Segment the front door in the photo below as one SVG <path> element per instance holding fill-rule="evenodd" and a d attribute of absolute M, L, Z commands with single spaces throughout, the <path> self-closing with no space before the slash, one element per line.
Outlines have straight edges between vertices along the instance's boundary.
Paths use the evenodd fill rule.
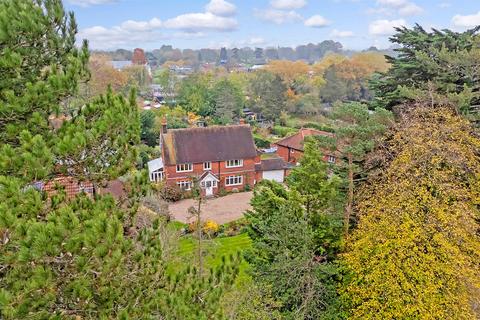
<path fill-rule="evenodd" d="M 212 181 L 205 181 L 205 184 L 206 196 L 212 196 L 213 194 L 213 186 Z"/>

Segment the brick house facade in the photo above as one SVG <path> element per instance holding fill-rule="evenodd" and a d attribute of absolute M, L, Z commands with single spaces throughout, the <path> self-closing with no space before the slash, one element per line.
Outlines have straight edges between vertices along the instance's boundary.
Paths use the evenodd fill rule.
<path fill-rule="evenodd" d="M 293 164 L 297 164 L 303 155 L 304 151 L 303 147 L 305 138 L 311 136 L 320 136 L 333 137 L 333 133 L 313 129 L 301 128 L 299 132 L 293 135 L 287 137 L 271 145 L 277 148 L 277 154 L 288 163 Z M 324 150 L 324 160 L 330 163 L 336 163 L 337 159 L 335 155 Z"/>
<path fill-rule="evenodd" d="M 250 125 L 219 126 L 213 127 L 166 130 L 166 124 L 162 125 L 161 144 L 162 158 L 163 165 L 161 179 L 166 181 L 166 185 L 177 186 L 186 191 L 191 190 L 193 177 L 198 179 L 205 197 L 217 194 L 222 190 L 228 192 L 245 190 L 254 186 L 256 182 L 256 166 L 262 162 L 255 147 Z"/>

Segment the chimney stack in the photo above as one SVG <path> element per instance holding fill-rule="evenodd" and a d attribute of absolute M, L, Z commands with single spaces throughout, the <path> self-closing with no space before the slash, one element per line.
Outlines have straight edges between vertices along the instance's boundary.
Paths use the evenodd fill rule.
<path fill-rule="evenodd" d="M 167 128 L 167 119 L 165 115 L 162 120 L 161 127 L 161 133 L 163 134 L 167 134 L 168 129 Z"/>
<path fill-rule="evenodd" d="M 245 123 L 245 119 L 241 118 L 240 117 L 239 124 L 241 125 L 245 125 L 246 121 Z"/>

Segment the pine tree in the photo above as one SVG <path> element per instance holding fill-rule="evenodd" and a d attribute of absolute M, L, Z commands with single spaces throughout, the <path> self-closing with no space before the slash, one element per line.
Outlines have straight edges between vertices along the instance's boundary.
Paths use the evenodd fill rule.
<path fill-rule="evenodd" d="M 390 109 L 405 102 L 420 101 L 431 101 L 433 96 L 438 94 L 452 102 L 458 112 L 466 116 L 471 120 L 478 121 L 480 117 L 478 106 L 480 100 L 478 80 L 478 67 L 480 63 L 479 34 L 480 26 L 464 32 L 456 32 L 449 30 L 433 30 L 429 33 L 418 24 L 411 29 L 404 27 L 396 29 L 397 33 L 389 39 L 400 46 L 397 50 L 399 57 L 387 57 L 388 62 L 393 66 L 386 72 L 380 74 L 370 83 L 375 92 L 374 105 Z"/>
<path fill-rule="evenodd" d="M 360 166 L 367 153 L 372 150 L 375 145 L 376 139 L 382 135 L 383 133 L 392 122 L 392 117 L 391 113 L 383 109 L 379 108 L 374 112 L 370 112 L 365 104 L 358 103 L 345 103 L 335 105 L 331 116 L 335 121 L 335 135 L 331 138 L 323 138 L 323 142 L 329 143 L 333 150 L 347 160 L 346 167 L 348 186 L 348 193 L 344 219 L 345 234 L 348 234 L 350 224 L 353 211 L 354 191 L 355 184 L 354 177 L 362 171 Z"/>
<path fill-rule="evenodd" d="M 238 272 L 238 257 L 233 257 L 200 278 L 192 268 L 176 270 L 172 276 L 166 272 L 166 262 L 162 257 L 160 220 L 145 228 L 137 227 L 134 222 L 139 199 L 145 192 L 146 174 L 132 170 L 136 156 L 135 145 L 139 142 L 140 126 L 134 91 L 128 100 L 110 91 L 77 109 L 68 107 L 69 98 L 75 95 L 79 82 L 87 78 L 88 50 L 85 42 L 82 48 L 75 47 L 76 27 L 73 14 L 66 15 L 60 0 L 7 0 L 0 2 L 0 253 L 0 318 L 5 319 L 20 319 L 71 318 L 76 319 L 127 318 L 208 319 L 221 316 L 221 310 L 217 308 L 222 292 L 230 285 Z M 127 174 L 132 197 L 120 208 L 111 196 L 90 198 L 83 194 L 68 200 L 64 190 L 50 197 L 33 187 L 33 182 L 46 181 L 60 174 L 99 183 Z"/>
<path fill-rule="evenodd" d="M 318 150 L 318 145 L 313 141 L 307 141 L 305 148 L 305 153 L 300 166 L 293 170 L 288 181 L 288 189 L 275 182 L 263 181 L 254 189 L 254 196 L 251 202 L 253 208 L 246 216 L 250 223 L 249 234 L 253 242 L 253 249 L 248 258 L 252 265 L 254 279 L 261 284 L 271 288 L 273 297 L 280 302 L 280 310 L 286 318 L 317 319 L 334 317 L 336 304 L 335 279 L 338 273 L 334 264 L 335 256 L 340 247 L 341 217 L 336 209 L 336 203 L 342 203 L 338 191 L 338 179 L 327 174 L 327 167 Z"/>

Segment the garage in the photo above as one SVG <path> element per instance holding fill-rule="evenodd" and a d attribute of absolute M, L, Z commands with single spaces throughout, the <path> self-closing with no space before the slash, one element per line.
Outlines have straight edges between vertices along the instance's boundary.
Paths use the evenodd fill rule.
<path fill-rule="evenodd" d="M 278 182 L 283 183 L 284 181 L 284 171 L 283 169 L 281 170 L 275 170 L 267 171 L 263 171 L 262 175 L 262 179 L 275 181 Z"/>
<path fill-rule="evenodd" d="M 278 182 L 283 184 L 285 177 L 285 171 L 289 168 L 287 163 L 283 159 L 279 157 L 275 154 L 276 155 L 268 155 L 268 158 L 261 159 L 261 163 L 256 166 L 257 175 L 257 179 L 262 180 L 270 180 Z"/>

